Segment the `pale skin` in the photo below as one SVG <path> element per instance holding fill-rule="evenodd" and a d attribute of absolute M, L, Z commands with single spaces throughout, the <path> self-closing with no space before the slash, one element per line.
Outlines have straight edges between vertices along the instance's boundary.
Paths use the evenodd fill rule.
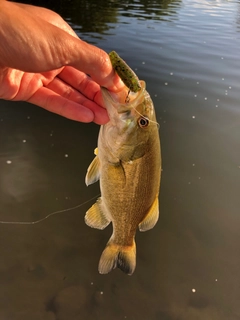
<path fill-rule="evenodd" d="M 81 40 L 78 37 L 68 24 L 56 13 L 48 9 L 0 0 L 0 99 L 16 101 L 26 101 L 72 120 L 83 122 L 94 122 L 98 124 L 104 124 L 109 120 L 101 96 L 100 85 L 111 91 L 121 91 L 124 85 L 113 69 L 108 54 L 104 51 Z"/>

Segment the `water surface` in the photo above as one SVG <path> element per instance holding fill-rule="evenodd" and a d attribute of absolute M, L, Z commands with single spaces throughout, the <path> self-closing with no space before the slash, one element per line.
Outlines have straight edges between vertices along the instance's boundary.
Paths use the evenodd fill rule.
<path fill-rule="evenodd" d="M 92 201 L 75 210 L 53 216 L 38 225 L 0 225 L 1 249 L 0 274 L 0 318 L 10 320 L 124 319 L 195 320 L 235 320 L 240 318 L 239 296 L 240 260 L 240 196 L 240 148 L 239 144 L 240 128 L 240 66 L 239 1 L 182 0 L 178 1 L 47 1 L 36 1 L 31 3 L 48 7 L 60 13 L 81 38 L 107 51 L 116 50 L 146 83 L 155 105 L 160 130 L 163 164 L 163 174 L 160 198 L 160 220 L 154 229 L 146 233 L 137 234 L 137 268 L 133 276 L 129 277 L 117 270 L 106 276 L 98 275 L 97 268 L 99 257 L 111 233 L 111 226 L 102 232 L 85 226 L 83 218 Z M 43 218 L 49 213 L 78 205 L 98 195 L 99 189 L 97 184 L 87 188 L 84 183 L 85 172 L 92 159 L 99 129 L 97 125 L 76 123 L 25 103 L 0 101 L 0 220 L 11 221 L 31 221 Z"/>

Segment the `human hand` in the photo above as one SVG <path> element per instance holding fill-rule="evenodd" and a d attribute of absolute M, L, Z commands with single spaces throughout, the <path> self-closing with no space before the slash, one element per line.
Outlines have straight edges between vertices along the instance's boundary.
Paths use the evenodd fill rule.
<path fill-rule="evenodd" d="M 93 121 L 98 124 L 105 124 L 108 120 L 108 116 L 105 108 L 103 108 L 100 86 L 84 73 L 77 70 L 70 66 L 65 67 L 52 71 L 40 73 L 33 73 L 25 72 L 15 69 L 10 68 L 0 69 L 0 96 L 2 99 L 16 101 L 26 101 L 34 104 L 54 113 L 55 113 L 70 119 L 82 122 L 89 122 Z"/>
<path fill-rule="evenodd" d="M 0 54 L 0 98 L 8 100 L 18 100 L 27 101 L 70 119 L 85 122 L 93 121 L 99 124 L 104 124 L 109 120 L 103 104 L 99 85 L 104 86 L 113 91 L 121 90 L 123 86 L 122 82 L 114 72 L 111 63 L 107 54 L 98 48 L 81 41 L 67 23 L 57 14 L 47 9 L 4 1 L 0 1 L 0 37 L 1 41 Z"/>

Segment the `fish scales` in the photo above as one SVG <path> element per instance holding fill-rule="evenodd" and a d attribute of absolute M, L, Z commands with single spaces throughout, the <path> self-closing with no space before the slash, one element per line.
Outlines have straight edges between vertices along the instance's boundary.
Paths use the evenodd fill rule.
<path fill-rule="evenodd" d="M 125 94 L 116 94 L 109 92 L 106 88 L 101 88 L 104 101 L 110 120 L 107 124 L 101 126 L 98 139 L 98 145 L 93 162 L 89 166 L 86 177 L 86 184 L 89 185 L 100 180 L 101 197 L 97 201 L 87 212 L 85 216 L 85 223 L 93 228 L 104 229 L 112 222 L 113 232 L 100 258 L 98 269 L 101 274 L 105 274 L 117 267 L 130 276 L 134 271 L 136 266 L 136 252 L 135 235 L 137 230 L 146 231 L 154 227 L 158 219 L 159 213 L 158 197 L 159 193 L 161 173 L 161 155 L 158 125 L 156 121 L 154 106 L 150 97 L 145 88 L 145 82 L 140 80 L 141 88 L 138 92 L 130 94 L 128 103 L 124 98 Z"/>
<path fill-rule="evenodd" d="M 104 170 L 102 170 L 101 183 L 101 190 L 104 190 L 101 194 L 113 218 L 112 220 L 114 233 L 115 242 L 119 245 L 131 245 L 140 221 L 144 218 L 156 197 L 158 190 L 153 191 L 149 186 L 151 182 L 151 173 L 156 170 L 149 170 L 146 175 L 146 167 L 149 163 L 149 157 L 145 155 L 144 159 L 138 160 L 140 159 L 135 160 L 133 164 L 123 164 L 125 173 L 128 177 L 125 183 L 124 178 L 117 180 L 112 178 L 111 174 L 111 170 L 109 170 L 108 166 L 104 166 Z M 108 196 L 112 193 L 113 188 L 116 190 L 115 197 Z M 125 226 L 124 233 L 122 229 L 123 224 Z M 128 214 L 135 211 L 135 215 Z M 135 178 L 140 177 L 140 182 Z M 117 175 L 121 178 L 121 173 Z M 118 215 L 120 211 L 122 214 Z M 117 207 L 116 204 L 116 198 L 117 200 Z M 118 219 L 114 219 L 115 216 Z"/>

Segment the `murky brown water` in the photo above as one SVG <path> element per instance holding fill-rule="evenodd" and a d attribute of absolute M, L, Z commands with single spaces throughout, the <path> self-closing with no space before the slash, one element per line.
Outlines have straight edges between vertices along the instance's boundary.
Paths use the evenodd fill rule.
<path fill-rule="evenodd" d="M 111 227 L 101 231 L 91 229 L 84 224 L 83 216 L 93 200 L 77 209 L 55 215 L 37 225 L 12 225 L 0 224 L 0 320 L 135 319 L 184 320 L 233 320 L 240 319 L 239 297 L 240 261 L 240 114 L 239 1 L 197 1 L 184 0 L 179 1 L 60 1 L 36 1 L 35 4 L 45 5 L 59 12 L 84 39 L 99 46 L 107 51 L 116 50 L 136 71 L 139 77 L 147 82 L 147 88 L 154 101 L 160 128 L 163 163 L 163 174 L 160 198 L 161 217 L 156 227 L 147 233 L 137 235 L 137 268 L 133 276 L 129 277 L 117 270 L 106 276 L 98 275 L 97 268 L 99 257 L 111 233 Z M 0 221 L 31 221 L 43 218 L 51 212 L 76 206 L 99 194 L 98 184 L 86 188 L 84 182 L 85 172 L 92 159 L 99 129 L 97 125 L 76 123 L 47 112 L 29 104 L 0 101 Z"/>

